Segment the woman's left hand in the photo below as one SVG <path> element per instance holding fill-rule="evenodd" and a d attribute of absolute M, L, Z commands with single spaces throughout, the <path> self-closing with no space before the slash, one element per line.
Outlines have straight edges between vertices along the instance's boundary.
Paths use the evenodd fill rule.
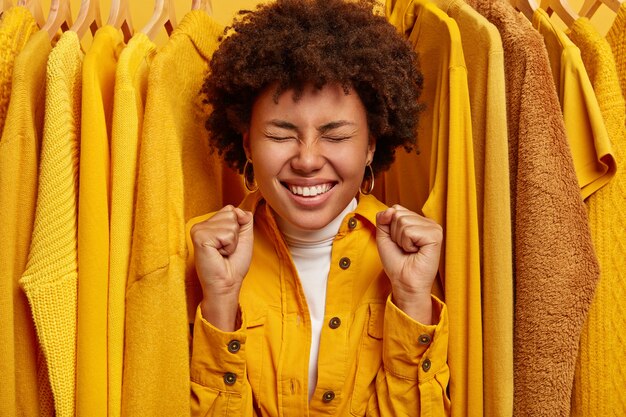
<path fill-rule="evenodd" d="M 377 232 L 376 237 L 378 250 L 384 269 L 390 280 L 392 288 L 392 300 L 397 307 L 416 320 L 424 324 L 432 324 L 432 305 L 430 296 L 433 283 L 437 274 L 443 237 L 442 227 L 432 220 L 421 216 L 397 204 L 384 211 L 378 213 L 376 217 L 377 225 Z"/>

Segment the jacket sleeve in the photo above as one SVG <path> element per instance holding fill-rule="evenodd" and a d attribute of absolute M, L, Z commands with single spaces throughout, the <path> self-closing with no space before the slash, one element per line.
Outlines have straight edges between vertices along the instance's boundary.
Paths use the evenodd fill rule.
<path fill-rule="evenodd" d="M 450 401 L 448 397 L 447 390 L 450 375 L 447 363 L 448 335 L 448 325 L 447 310 L 444 303 L 433 296 L 433 316 L 439 319 L 435 325 L 424 325 L 412 319 L 394 305 L 389 296 L 385 309 L 383 333 L 382 366 L 377 375 L 375 394 L 369 399 L 367 416 L 404 416 L 441 417 L 450 415 Z"/>
<path fill-rule="evenodd" d="M 239 330 L 232 332 L 224 332 L 214 327 L 202 317 L 200 308 L 198 306 L 195 317 L 191 361 L 191 417 L 202 416 L 202 417 L 221 416 L 256 417 L 253 407 L 251 387 L 247 379 L 246 364 L 246 330 L 245 316 L 241 314 L 242 325 Z"/>

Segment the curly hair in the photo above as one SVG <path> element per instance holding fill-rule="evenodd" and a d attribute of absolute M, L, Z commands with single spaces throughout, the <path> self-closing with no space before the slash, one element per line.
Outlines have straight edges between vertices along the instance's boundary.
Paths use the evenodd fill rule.
<path fill-rule="evenodd" d="M 274 96 L 276 103 L 281 93 L 290 89 L 295 89 L 295 101 L 299 98 L 305 85 L 311 84 L 320 90 L 326 83 L 338 83 L 348 95 L 350 88 L 356 91 L 366 110 L 369 132 L 376 140 L 376 149 L 372 166 L 375 173 L 388 169 L 395 157 L 395 149 L 401 145 L 409 152 L 416 146 L 417 126 L 422 105 L 418 102 L 423 83 L 417 56 L 409 44 L 384 17 L 374 13 L 375 0 L 277 0 L 270 3 L 259 5 L 255 11 L 240 11 L 232 26 L 226 29 L 221 43 L 211 60 L 209 73 L 204 82 L 201 93 L 205 95 L 204 102 L 214 109 L 205 122 L 213 149 L 217 149 L 228 165 L 241 173 L 246 160 L 243 144 L 243 134 L 249 126 L 253 104 L 259 93 L 269 86 L 276 85 Z"/>

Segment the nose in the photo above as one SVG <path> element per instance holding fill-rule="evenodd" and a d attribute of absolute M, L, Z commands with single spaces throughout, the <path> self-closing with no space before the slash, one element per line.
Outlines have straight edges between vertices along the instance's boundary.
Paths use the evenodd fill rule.
<path fill-rule="evenodd" d="M 321 169 L 324 164 L 325 159 L 317 142 L 318 141 L 300 141 L 299 143 L 297 152 L 291 160 L 291 166 L 294 171 L 306 174 L 309 173 L 313 173 Z"/>

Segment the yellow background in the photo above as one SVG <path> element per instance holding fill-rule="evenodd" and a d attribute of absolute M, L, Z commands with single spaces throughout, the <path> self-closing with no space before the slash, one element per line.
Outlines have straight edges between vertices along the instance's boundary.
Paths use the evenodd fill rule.
<path fill-rule="evenodd" d="M 221 23 L 227 26 L 236 11 L 243 8 L 251 9 L 262 0 L 213 0 L 213 16 Z M 147 24 L 153 12 L 156 1 L 142 0 L 129 0 L 133 28 L 138 31 Z M 595 26 L 602 35 L 606 34 L 615 17 L 615 13 L 606 6 L 602 4 L 591 19 L 591 23 Z M 175 16 L 178 23 L 191 8 L 192 0 L 170 0 L 175 6 Z M 107 21 L 112 0 L 95 1 L 99 6 L 103 23 Z M 81 0 L 70 0 L 73 19 L 77 17 L 81 4 Z M 570 2 L 571 6 L 576 11 L 580 10 L 584 0 L 565 0 Z M 164 29 L 156 39 L 157 44 L 162 44 L 168 39 Z M 47 16 L 51 0 L 42 0 L 43 14 Z M 90 37 L 88 33 L 83 40 L 83 46 L 87 47 L 90 42 Z M 565 28 L 559 18 L 553 15 L 553 19 L 560 27 Z"/>

